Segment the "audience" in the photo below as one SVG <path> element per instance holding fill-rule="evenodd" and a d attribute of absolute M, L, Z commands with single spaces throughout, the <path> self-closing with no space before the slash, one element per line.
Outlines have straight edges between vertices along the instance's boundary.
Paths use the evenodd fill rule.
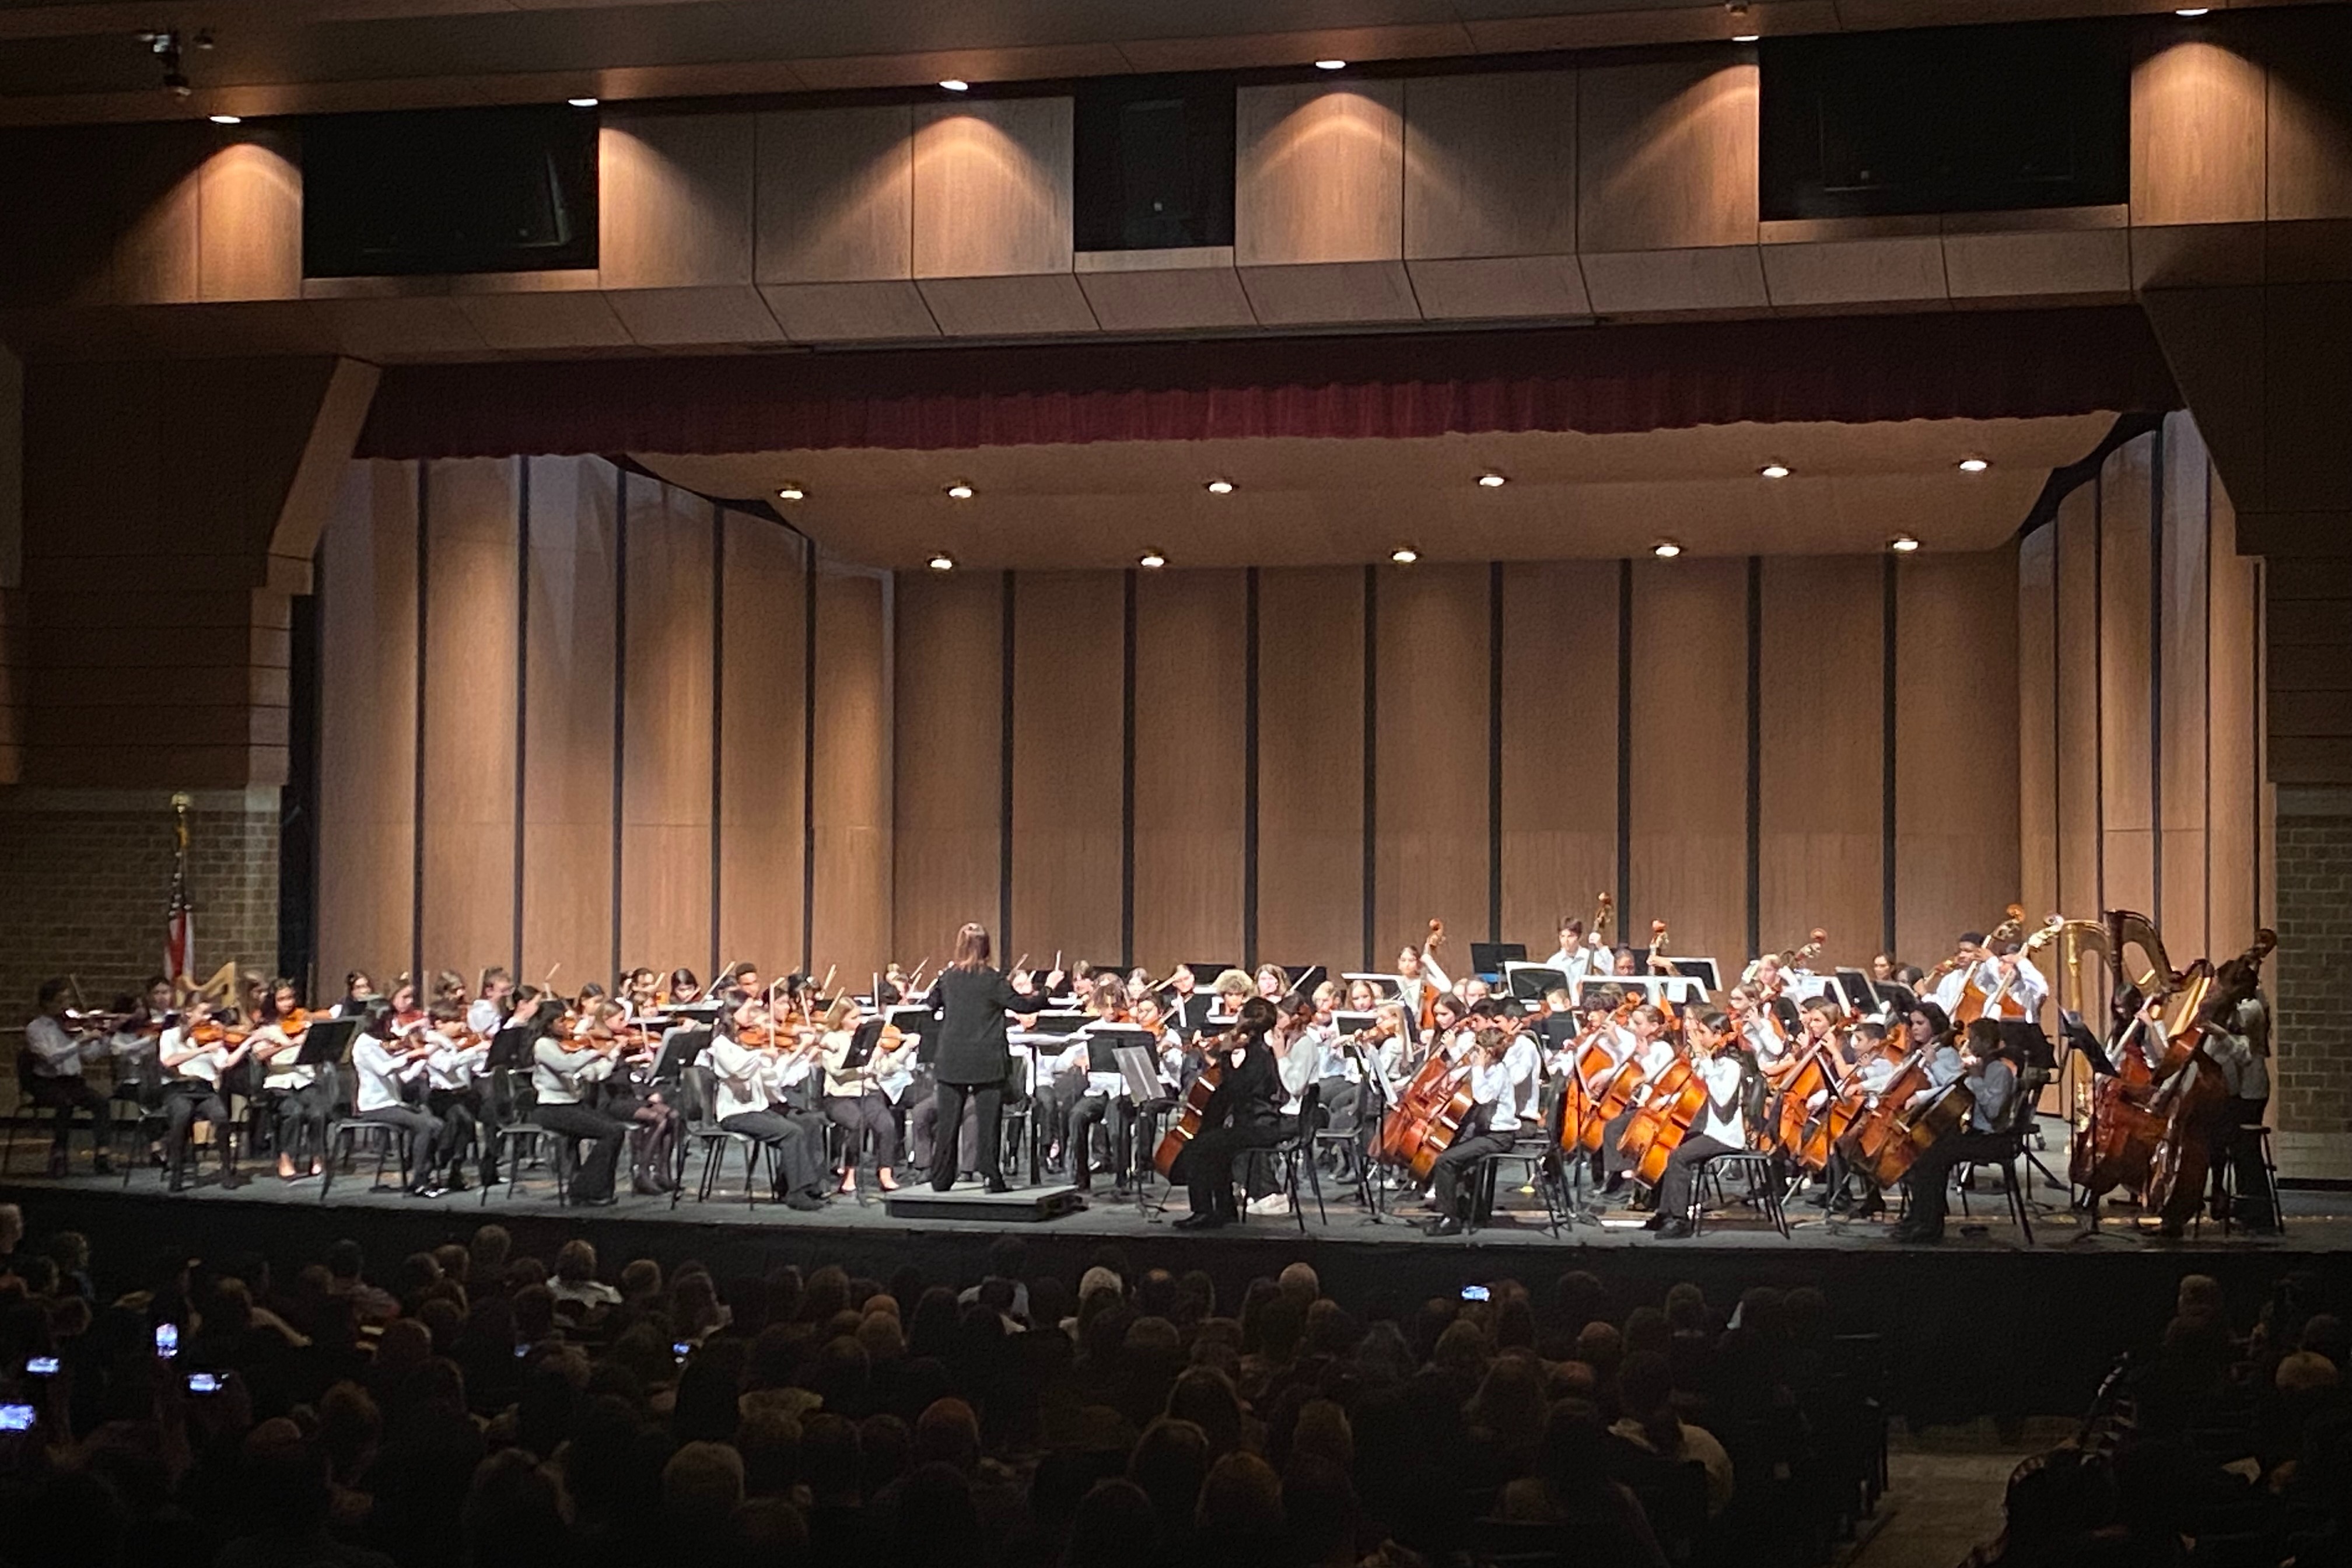
<path fill-rule="evenodd" d="M 1885 1444 L 1875 1392 L 1832 1348 L 1819 1291 L 1748 1290 L 1732 1310 L 1687 1283 L 1627 1310 L 1592 1274 L 1568 1272 L 1537 1293 L 1502 1279 L 1483 1300 L 1337 1300 L 1305 1262 L 1224 1300 L 1206 1275 L 1139 1270 L 1110 1246 L 1070 1277 L 1032 1270 L 1017 1238 L 992 1249 L 980 1279 L 931 1279 L 910 1265 L 883 1282 L 832 1267 L 719 1279 L 698 1263 L 606 1265 L 579 1238 L 547 1261 L 518 1253 L 501 1227 L 376 1268 L 357 1245 L 212 1269 L 174 1256 L 132 1269 L 79 1235 L 26 1236 L 21 1215 L 0 1210 L 0 1364 L 32 1427 L 0 1437 L 0 1568 L 726 1568 L 842 1563 L 907 1568 L 1099 1568 L 1206 1563 L 1278 1568 L 1441 1568 L 1449 1563 L 1821 1564 L 1874 1503 Z M 2352 1408 L 2340 1374 L 2352 1337 L 2312 1276 L 2289 1275 L 2253 1323 L 2233 1324 L 2213 1280 L 2186 1278 L 2161 1342 L 2119 1364 L 2080 1441 L 2021 1467 L 2008 1488 L 2006 1532 L 1976 1555 L 1981 1564 L 2200 1563 L 2221 1541 L 2232 1563 L 2352 1566 Z M 157 1358 L 154 1328 L 177 1329 L 179 1357 Z"/>

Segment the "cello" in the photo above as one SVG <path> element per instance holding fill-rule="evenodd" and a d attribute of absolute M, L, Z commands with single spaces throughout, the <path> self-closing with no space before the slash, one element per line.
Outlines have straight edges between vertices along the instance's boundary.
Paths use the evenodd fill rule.
<path fill-rule="evenodd" d="M 1153 1154 L 1153 1165 L 1161 1176 L 1172 1180 L 1174 1166 L 1183 1151 L 1201 1131 L 1209 1101 L 1223 1079 L 1225 1059 L 1220 1052 L 1204 1053 L 1203 1065 L 1186 1090 L 1177 1115 L 1163 1134 Z M 1219 1036 L 1218 1042 L 1221 1046 L 1230 1039 L 1230 1036 Z"/>
<path fill-rule="evenodd" d="M 1472 1060 L 1468 1055 L 1460 1062 L 1448 1064 L 1441 1054 L 1434 1054 L 1414 1083 L 1422 1092 L 1418 1116 L 1397 1130 L 1393 1150 L 1385 1156 L 1404 1166 L 1417 1180 L 1427 1181 L 1438 1157 L 1452 1146 L 1479 1112 L 1471 1087 Z M 1481 1061 L 1490 1063 L 1500 1057 L 1504 1037 L 1499 1030 L 1481 1029 L 1470 1051 Z M 1391 1142 L 1384 1126 L 1384 1152 Z M 1429 1069 L 1440 1069 L 1433 1079 Z"/>
<path fill-rule="evenodd" d="M 1628 1122 L 1619 1146 L 1637 1181 L 1654 1187 L 1662 1178 L 1667 1163 L 1706 1110 L 1709 1090 L 1691 1055 L 1679 1055 L 1649 1084 L 1649 1091 Z M 1698 1024 L 1718 1037 L 1710 1018 L 1701 1018 Z M 1694 1042 L 1690 1049 L 1704 1050 Z"/>

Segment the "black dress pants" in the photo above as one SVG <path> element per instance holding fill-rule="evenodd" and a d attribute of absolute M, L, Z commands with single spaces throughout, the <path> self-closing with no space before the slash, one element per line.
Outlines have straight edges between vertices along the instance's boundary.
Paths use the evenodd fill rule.
<path fill-rule="evenodd" d="M 34 1074 L 25 1085 L 35 1105 L 56 1110 L 52 1148 L 52 1162 L 61 1162 L 65 1158 L 72 1112 L 78 1109 L 89 1114 L 93 1156 L 100 1161 L 106 1159 L 110 1131 L 110 1112 L 107 1097 L 100 1093 L 79 1074 L 51 1077 Z"/>
<path fill-rule="evenodd" d="M 946 1130 L 961 1126 L 967 1097 L 975 1101 L 978 1128 L 978 1168 L 986 1182 L 995 1185 L 1003 1182 L 1001 1120 L 1004 1088 L 1002 1079 L 976 1085 L 939 1082 L 935 1091 L 935 1102 L 938 1107 L 931 1182 L 934 1190 L 943 1192 L 951 1189 L 957 1173 L 957 1140 L 946 1135 Z"/>
<path fill-rule="evenodd" d="M 594 1145 L 572 1178 L 569 1194 L 575 1203 L 601 1203 L 613 1196 L 614 1174 L 622 1148 L 632 1124 L 579 1104 L 540 1104 L 533 1114 L 536 1123 L 560 1137 L 578 1141 L 593 1141 Z"/>
<path fill-rule="evenodd" d="M 1283 1141 L 1286 1127 L 1281 1120 L 1229 1123 L 1199 1132 L 1187 1144 L 1176 1163 L 1175 1176 L 1186 1183 L 1192 1214 L 1213 1214 L 1231 1219 L 1238 1214 L 1234 1190 L 1235 1163 L 1254 1150 L 1273 1147 Z"/>

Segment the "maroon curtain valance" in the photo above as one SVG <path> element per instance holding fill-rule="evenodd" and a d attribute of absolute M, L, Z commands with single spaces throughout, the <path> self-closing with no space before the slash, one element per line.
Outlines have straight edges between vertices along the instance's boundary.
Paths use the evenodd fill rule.
<path fill-rule="evenodd" d="M 1271 437 L 1392 437 L 1523 430 L 1625 433 L 1731 423 L 2014 417 L 2174 409 L 2180 400 L 2146 318 L 2137 305 L 2041 310 L 1792 319 L 1346 337 L 957 347 L 751 355 L 394 366 L 385 372 L 360 446 L 361 456 L 403 458 L 581 453 L 706 453 L 865 447 L 933 449 L 1012 445 Z"/>

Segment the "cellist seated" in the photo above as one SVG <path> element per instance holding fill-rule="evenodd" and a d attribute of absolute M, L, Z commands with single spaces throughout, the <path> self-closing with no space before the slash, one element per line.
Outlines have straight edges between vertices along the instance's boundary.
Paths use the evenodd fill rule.
<path fill-rule="evenodd" d="M 1428 1235 L 1441 1237 L 1463 1234 L 1475 1192 L 1465 1191 L 1463 1177 L 1482 1157 L 1509 1152 L 1521 1124 L 1523 1105 L 1536 1079 L 1537 1049 L 1525 1035 L 1510 1036 L 1497 1026 L 1480 1027 L 1456 1072 L 1463 1073 L 1474 1109 L 1470 1120 L 1432 1163 L 1433 1203 L 1439 1215 L 1425 1227 Z"/>
<path fill-rule="evenodd" d="M 1174 1223 L 1181 1228 L 1217 1228 L 1239 1217 L 1234 1191 L 1235 1166 L 1251 1150 L 1278 1145 L 1295 1127 L 1297 1119 L 1281 1115 L 1285 1091 L 1278 1065 L 1265 1039 L 1278 1019 L 1272 1002 L 1254 996 L 1242 1004 L 1231 1031 L 1204 1045 L 1204 1051 L 1223 1062 L 1223 1074 L 1203 1108 L 1199 1128 L 1176 1158 L 1170 1174 L 1188 1185 L 1192 1213 Z"/>
<path fill-rule="evenodd" d="M 1947 1190 L 1950 1171 L 1965 1160 L 1997 1158 L 2002 1148 L 2000 1131 L 2019 1084 L 2011 1049 L 1995 1020 L 1980 1017 L 1969 1023 L 1959 1055 L 1963 1071 L 1960 1079 L 1974 1098 L 1966 1131 L 1939 1138 L 1918 1155 L 1909 1173 L 1910 1215 L 1891 1232 L 1895 1240 L 1934 1242 L 1942 1240 L 1948 1205 Z"/>
<path fill-rule="evenodd" d="M 1733 1046 L 1734 1031 L 1729 1020 L 1722 1013 L 1711 1012 L 1693 1019 L 1690 1027 L 1694 1070 L 1706 1087 L 1706 1104 L 1697 1122 L 1669 1156 L 1659 1184 L 1655 1211 L 1643 1226 L 1666 1239 L 1684 1238 L 1695 1233 L 1690 1215 L 1698 1173 L 1709 1160 L 1749 1147 L 1749 1135 L 1745 1115 L 1744 1068 Z"/>

